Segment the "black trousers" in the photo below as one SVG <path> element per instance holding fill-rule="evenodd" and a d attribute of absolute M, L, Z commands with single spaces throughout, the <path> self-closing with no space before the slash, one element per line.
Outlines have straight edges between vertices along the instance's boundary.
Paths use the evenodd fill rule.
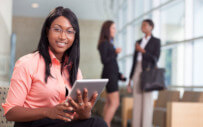
<path fill-rule="evenodd" d="M 46 118 L 44 119 L 28 122 L 15 122 L 15 123 L 14 127 L 107 127 L 107 125 L 101 118 L 97 117 L 91 117 L 90 119 L 84 120 L 78 120 L 70 122 L 66 122 L 61 120 L 54 120 Z"/>

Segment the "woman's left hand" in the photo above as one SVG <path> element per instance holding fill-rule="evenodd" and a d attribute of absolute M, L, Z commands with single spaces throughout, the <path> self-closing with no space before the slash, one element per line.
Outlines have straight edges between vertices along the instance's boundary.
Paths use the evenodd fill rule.
<path fill-rule="evenodd" d="M 91 117 L 91 111 L 98 95 L 99 94 L 95 93 L 93 94 L 91 99 L 89 101 L 88 98 L 88 90 L 85 88 L 83 92 L 83 96 L 80 90 L 77 90 L 77 102 L 75 102 L 70 96 L 69 99 L 69 103 L 73 106 L 74 110 L 77 114 L 78 119 L 87 119 Z"/>

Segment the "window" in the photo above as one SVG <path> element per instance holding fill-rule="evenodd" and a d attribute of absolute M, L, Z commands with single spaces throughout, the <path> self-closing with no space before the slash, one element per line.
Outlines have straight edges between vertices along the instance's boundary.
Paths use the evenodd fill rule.
<path fill-rule="evenodd" d="M 161 36 L 162 44 L 164 44 L 176 41 L 184 40 L 184 1 L 176 1 L 178 2 L 171 3 L 165 7 L 161 9 Z"/>
<path fill-rule="evenodd" d="M 203 10 L 203 0 L 194 0 L 194 36 L 196 37 L 203 36 L 203 18 L 202 14 Z"/>
<path fill-rule="evenodd" d="M 203 45 L 203 39 L 201 39 L 194 42 L 194 48 L 193 53 L 194 51 L 193 66 L 194 70 L 193 75 L 193 83 L 195 86 L 199 86 L 201 85 L 202 87 L 203 83 L 203 79 L 202 77 L 203 69 L 203 57 L 202 59 L 203 49 L 202 51 L 203 47 L 202 49 Z"/>

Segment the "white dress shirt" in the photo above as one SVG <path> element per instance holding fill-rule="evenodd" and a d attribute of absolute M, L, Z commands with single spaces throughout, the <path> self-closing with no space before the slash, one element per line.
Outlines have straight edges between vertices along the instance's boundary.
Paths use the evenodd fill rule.
<path fill-rule="evenodd" d="M 140 47 L 144 49 L 147 44 L 151 38 L 151 36 L 146 37 L 148 38 L 143 37 L 141 43 L 140 42 Z M 140 52 L 138 52 L 137 61 L 140 61 L 141 63 L 142 59 L 142 53 Z"/>

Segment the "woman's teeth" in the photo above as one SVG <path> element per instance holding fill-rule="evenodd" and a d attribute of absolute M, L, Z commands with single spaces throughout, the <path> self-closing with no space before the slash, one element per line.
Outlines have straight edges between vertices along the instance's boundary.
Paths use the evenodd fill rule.
<path fill-rule="evenodd" d="M 68 43 L 62 42 L 58 42 L 56 43 L 60 46 L 64 46 Z"/>

